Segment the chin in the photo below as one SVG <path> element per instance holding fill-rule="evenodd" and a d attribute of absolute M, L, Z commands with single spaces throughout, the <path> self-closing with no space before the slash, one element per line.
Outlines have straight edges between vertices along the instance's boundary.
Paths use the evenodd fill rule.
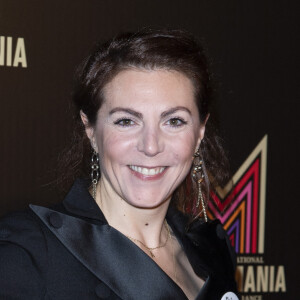
<path fill-rule="evenodd" d="M 163 205 L 167 202 L 170 197 L 163 198 L 159 198 L 155 196 L 151 196 L 150 199 L 147 200 L 147 198 L 143 197 L 143 200 L 138 199 L 134 199 L 127 201 L 127 203 L 137 208 L 146 209 L 153 209 L 159 207 Z M 153 199 L 163 199 L 158 201 L 153 201 Z"/>

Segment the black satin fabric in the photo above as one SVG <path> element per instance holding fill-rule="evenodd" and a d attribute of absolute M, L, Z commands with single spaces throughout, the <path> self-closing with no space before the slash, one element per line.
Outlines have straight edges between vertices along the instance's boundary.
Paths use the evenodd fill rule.
<path fill-rule="evenodd" d="M 77 180 L 62 204 L 51 209 L 39 206 L 30 205 L 30 210 L 24 213 L 5 218 L 0 223 L 0 299 L 45 299 L 136 299 L 140 300 L 167 299 L 188 299 L 183 292 L 158 266 L 152 259 L 126 237 L 109 225 L 101 211 L 88 191 L 88 182 L 84 180 Z M 205 283 L 196 299 L 201 300 L 220 300 L 227 291 L 237 292 L 234 277 L 235 259 L 227 236 L 218 220 L 205 223 L 199 220 L 190 224 L 185 216 L 173 208 L 169 208 L 167 216 L 167 221 L 184 250 L 196 274 L 203 279 Z M 33 285 L 26 277 L 27 286 L 21 283 L 22 278 L 18 274 L 28 277 L 36 281 Z M 10 255 L 15 255 L 18 266 Z M 20 268 L 27 268 L 27 272 Z M 14 269 L 19 268 L 19 273 Z"/>

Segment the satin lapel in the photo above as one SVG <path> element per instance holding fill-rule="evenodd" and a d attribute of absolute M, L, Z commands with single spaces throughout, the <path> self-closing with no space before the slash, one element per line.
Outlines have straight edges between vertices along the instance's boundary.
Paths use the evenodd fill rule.
<path fill-rule="evenodd" d="M 172 208 L 170 208 L 167 215 L 167 221 L 176 237 L 178 241 L 181 245 L 195 273 L 200 277 L 205 280 L 207 279 L 211 271 L 207 263 L 207 255 L 206 251 L 210 251 L 210 247 L 198 248 L 188 236 L 186 228 L 187 221 L 183 215 L 177 211 Z M 206 242 L 208 240 L 205 238 L 203 238 L 202 243 Z"/>
<path fill-rule="evenodd" d="M 107 224 L 101 225 L 95 225 L 78 218 L 63 214 L 43 207 L 31 205 L 30 207 L 49 229 L 72 254 L 87 268 L 98 278 L 113 290 L 121 299 L 141 299 L 145 300 L 162 299 L 175 299 L 182 300 L 187 298 L 180 288 L 142 251 L 134 244 L 122 234 Z M 58 214 L 63 224 L 58 228 L 53 227 L 49 222 L 49 216 L 52 213 Z"/>
<path fill-rule="evenodd" d="M 218 226 L 222 225 L 216 220 L 205 223 L 198 222 L 190 225 L 189 230 L 186 229 L 187 220 L 183 215 L 174 209 L 170 208 L 167 215 L 167 220 L 169 224 L 181 245 L 195 273 L 200 277 L 205 280 L 205 283 L 200 290 L 196 300 L 212 300 L 221 299 L 222 295 L 226 292 L 226 276 L 224 279 L 224 270 L 228 268 L 224 264 L 224 259 L 228 260 L 222 256 L 226 254 L 226 250 L 222 250 L 223 248 L 222 243 L 225 244 L 225 237 L 218 236 Z"/>
<path fill-rule="evenodd" d="M 201 249 L 196 248 L 192 241 L 187 237 L 185 226 L 186 228 L 187 221 L 184 216 L 177 211 L 170 207 L 167 216 L 168 225 L 169 224 L 178 241 L 181 245 L 195 273 L 205 281 L 204 285 L 201 288 L 195 300 L 214 300 L 217 298 L 211 297 L 211 294 L 214 294 L 212 287 L 212 282 L 210 274 L 212 273 L 212 270 L 208 267 L 207 262 L 207 254 Z"/>

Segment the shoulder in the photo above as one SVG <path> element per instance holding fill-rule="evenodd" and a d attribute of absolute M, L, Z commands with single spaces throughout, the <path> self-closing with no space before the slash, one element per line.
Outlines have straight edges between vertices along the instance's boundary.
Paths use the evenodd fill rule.
<path fill-rule="evenodd" d="M 35 216 L 28 210 L 27 211 L 11 214 L 5 217 L 0 220 L 0 276 L 1 280 L 0 287 L 0 295 L 3 297 L 19 297 L 15 294 L 15 284 L 21 285 L 26 290 L 30 291 L 28 295 L 32 295 L 32 299 L 37 299 L 38 295 L 43 292 L 42 281 L 42 275 L 47 264 L 47 246 L 45 237 L 41 225 Z"/>
<path fill-rule="evenodd" d="M 42 228 L 41 223 L 28 208 L 26 211 L 14 213 L 4 217 L 0 221 L 0 239 L 1 245 L 8 243 L 12 245 L 18 245 L 23 247 L 24 249 L 32 247 L 37 245 L 41 246 L 45 243 L 44 233 Z M 31 250 L 34 251 L 34 249 Z"/>

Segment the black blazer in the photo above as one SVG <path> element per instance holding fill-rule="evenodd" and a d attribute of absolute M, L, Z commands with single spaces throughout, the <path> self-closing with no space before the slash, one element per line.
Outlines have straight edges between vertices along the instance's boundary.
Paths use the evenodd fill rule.
<path fill-rule="evenodd" d="M 0 225 L 0 299 L 53 299 L 57 300 L 76 299 L 136 299 L 140 300 L 167 299 L 187 299 L 182 290 L 160 269 L 156 263 L 137 246 L 115 229 L 109 226 L 104 216 L 94 200 L 89 194 L 86 181 L 77 180 L 62 204 L 51 209 L 32 205 L 26 212 L 16 213 L 1 220 Z M 169 208 L 167 215 L 167 221 L 183 248 L 196 274 L 206 281 L 196 299 L 214 300 L 221 299 L 227 291 L 237 292 L 234 277 L 235 259 L 227 236 L 218 220 L 210 221 L 206 224 L 198 220 L 187 227 L 187 220 L 185 216 L 173 208 Z"/>

